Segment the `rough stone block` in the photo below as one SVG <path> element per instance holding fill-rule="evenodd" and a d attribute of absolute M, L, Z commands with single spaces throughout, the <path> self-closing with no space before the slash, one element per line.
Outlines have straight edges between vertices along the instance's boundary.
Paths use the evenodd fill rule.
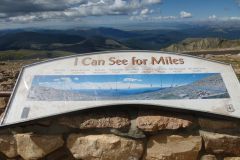
<path fill-rule="evenodd" d="M 240 160 L 240 157 L 225 157 L 224 160 Z"/>
<path fill-rule="evenodd" d="M 145 160 L 175 160 L 173 159 L 182 160 L 196 160 L 198 156 L 199 151 L 201 150 L 202 140 L 200 136 L 193 136 L 173 135 L 158 135 L 150 138 L 147 144 L 147 150 L 145 156 L 144 155 Z"/>
<path fill-rule="evenodd" d="M 195 124 L 192 116 L 185 115 L 171 114 L 163 112 L 153 111 L 140 111 L 137 120 L 137 127 L 142 130 L 148 132 L 153 132 L 161 130 L 174 130 L 182 128 L 186 128 L 191 126 Z"/>
<path fill-rule="evenodd" d="M 68 137 L 67 144 L 67 146 L 73 155 L 76 159 L 87 160 L 137 160 L 142 156 L 143 152 L 143 142 L 139 140 L 140 141 L 120 137 L 113 135 L 109 134 L 97 135 L 85 135 L 87 136 L 80 134 L 73 134 Z"/>
<path fill-rule="evenodd" d="M 130 124 L 130 119 L 126 113 L 122 112 L 113 112 L 101 111 L 97 111 L 93 113 L 85 113 L 78 115 L 62 117 L 58 120 L 59 125 L 60 124 L 65 125 L 72 128 L 88 129 L 103 128 L 114 128 L 118 129 L 121 128 L 125 128 L 129 126 Z"/>
<path fill-rule="evenodd" d="M 13 135 L 9 135 L 11 134 L 7 135 L 0 135 L 0 152 L 2 153 L 9 158 L 13 158 L 18 156 L 17 151 L 17 146 L 15 138 L 14 139 Z"/>
<path fill-rule="evenodd" d="M 227 155 L 240 156 L 240 135 L 234 135 L 222 134 L 210 132 L 204 131 L 200 131 L 200 133 L 203 138 L 206 151 L 209 153 L 224 155 Z"/>
<path fill-rule="evenodd" d="M 17 151 L 18 153 L 23 159 L 28 160 L 34 160 L 39 159 L 44 157 L 50 153 L 54 151 L 63 146 L 64 142 L 62 139 L 63 138 L 59 135 L 36 135 L 27 133 L 25 134 L 16 134 L 15 136 L 17 144 Z"/>

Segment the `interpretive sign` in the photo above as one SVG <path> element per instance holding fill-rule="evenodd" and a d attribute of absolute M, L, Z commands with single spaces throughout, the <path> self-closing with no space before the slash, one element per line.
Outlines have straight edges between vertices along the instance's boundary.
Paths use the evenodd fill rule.
<path fill-rule="evenodd" d="M 2 125 L 7 125 L 74 111 L 103 106 L 125 104 L 145 104 L 198 111 L 206 112 L 228 116 L 240 118 L 240 87 L 239 82 L 231 66 L 226 64 L 211 61 L 189 56 L 165 52 L 139 51 L 117 51 L 113 52 L 104 52 L 66 57 L 38 63 L 24 67 L 21 73 L 7 109 L 2 121 Z"/>

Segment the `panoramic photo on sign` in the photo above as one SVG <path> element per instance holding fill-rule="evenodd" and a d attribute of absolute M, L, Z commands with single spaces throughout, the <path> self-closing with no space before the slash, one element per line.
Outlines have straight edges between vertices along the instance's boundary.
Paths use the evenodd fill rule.
<path fill-rule="evenodd" d="M 6 111 L 2 120 L 2 125 L 12 124 L 60 114 L 84 109 L 111 105 L 132 104 L 145 104 L 198 111 L 240 118 L 240 85 L 231 65 L 206 60 L 190 56 L 165 52 L 139 51 L 116 51 L 114 52 L 103 52 L 66 57 L 38 63 L 24 67 L 21 73 Z"/>

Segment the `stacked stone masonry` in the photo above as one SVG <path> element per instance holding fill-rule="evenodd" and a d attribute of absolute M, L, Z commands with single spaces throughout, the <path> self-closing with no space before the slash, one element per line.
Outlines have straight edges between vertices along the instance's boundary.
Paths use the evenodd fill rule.
<path fill-rule="evenodd" d="M 210 118 L 212 116 L 200 116 L 196 113 L 173 112 L 156 109 L 149 109 L 148 106 L 130 106 L 132 107 L 108 108 L 101 108 L 83 111 L 67 115 L 63 115 L 49 119 L 45 119 L 19 126 L 0 129 L 0 159 L 3 160 L 97 160 L 240 160 L 240 120 L 236 119 Z M 0 100 L 1 108 L 5 108 L 7 101 L 5 97 Z"/>

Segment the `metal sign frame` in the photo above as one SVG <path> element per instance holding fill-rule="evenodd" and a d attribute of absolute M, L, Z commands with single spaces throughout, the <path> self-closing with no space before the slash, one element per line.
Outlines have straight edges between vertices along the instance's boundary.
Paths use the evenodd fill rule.
<path fill-rule="evenodd" d="M 22 78 L 24 70 L 29 67 L 30 67 L 54 61 L 59 60 L 77 57 L 88 56 L 102 54 L 109 54 L 117 52 L 119 53 L 132 52 L 136 53 L 141 52 L 145 52 L 159 54 L 168 54 L 181 56 L 193 58 L 203 60 L 220 64 L 228 66 L 230 66 L 232 70 L 235 74 L 235 78 L 237 79 L 236 73 L 233 68 L 231 64 L 209 59 L 196 56 L 192 55 L 185 54 L 172 52 L 159 51 L 143 50 L 115 50 L 113 51 L 105 51 L 88 53 L 72 55 L 70 56 L 66 56 L 42 61 L 23 66 L 20 72 L 11 95 L 8 103 L 1 120 L 0 124 L 0 128 L 6 126 L 18 124 L 22 124 L 23 123 L 40 119 L 42 119 L 59 115 L 76 112 L 82 110 L 103 107 L 108 107 L 105 105 L 101 106 L 101 105 L 83 109 L 78 109 L 74 111 L 68 111 L 63 113 L 59 113 L 46 116 L 43 116 L 36 118 L 29 119 L 25 121 L 17 122 L 13 124 L 4 124 L 4 121 L 11 107 L 11 105 L 16 94 L 16 89 L 17 91 L 19 84 L 20 86 L 20 79 Z M 239 118 L 234 116 L 222 114 L 217 114 L 210 112 L 199 110 L 197 108 L 193 110 L 194 109 L 189 109 L 181 108 L 169 105 L 170 106 L 164 105 L 156 105 L 157 106 L 167 108 L 194 112 L 205 113 L 210 114 L 218 116 L 219 115 L 224 117 Z M 234 109 L 229 106 L 229 112 L 235 111 L 234 110 Z M 120 104 L 111 104 L 107 106 L 113 106 L 118 105 Z M 155 106 L 155 105 L 147 104 L 140 104 L 142 105 Z M 130 105 L 128 104 L 122 103 L 121 105 Z"/>

